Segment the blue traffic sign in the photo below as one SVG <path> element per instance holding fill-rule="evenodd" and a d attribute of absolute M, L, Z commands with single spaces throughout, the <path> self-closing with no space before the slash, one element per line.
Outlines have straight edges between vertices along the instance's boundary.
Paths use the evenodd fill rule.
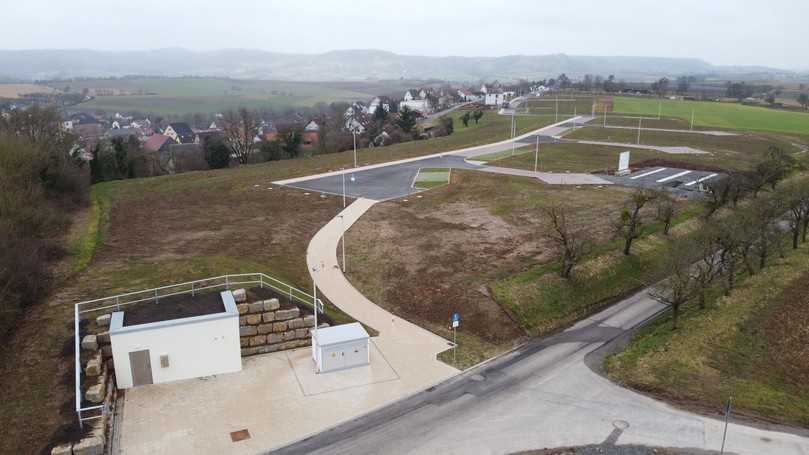
<path fill-rule="evenodd" d="M 455 322 L 459 322 L 460 320 L 460 314 L 458 313 L 453 313 L 452 317 L 452 321 Z"/>

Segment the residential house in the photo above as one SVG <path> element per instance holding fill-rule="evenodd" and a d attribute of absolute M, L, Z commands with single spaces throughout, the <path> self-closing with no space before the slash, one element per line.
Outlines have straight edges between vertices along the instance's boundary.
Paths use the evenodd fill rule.
<path fill-rule="evenodd" d="M 174 139 L 168 136 L 161 134 L 155 134 L 150 136 L 143 145 L 144 150 L 148 151 L 165 153 L 169 151 L 170 146 L 177 143 Z"/>
<path fill-rule="evenodd" d="M 260 136 L 266 141 L 274 141 L 278 139 L 278 130 L 271 122 L 260 129 Z"/>
<path fill-rule="evenodd" d="M 179 144 L 198 143 L 198 139 L 189 125 L 183 122 L 170 123 L 163 133 L 164 135 L 169 137 Z"/>
<path fill-rule="evenodd" d="M 467 102 L 472 101 L 476 101 L 480 99 L 481 98 L 477 95 L 476 95 L 471 91 L 467 89 L 460 89 L 456 92 L 460 100 L 463 101 Z"/>
<path fill-rule="evenodd" d="M 403 98 L 403 101 L 399 103 L 399 108 L 400 112 L 405 106 L 411 110 L 419 112 L 425 114 L 431 112 L 431 108 L 427 99 L 426 98 L 426 93 L 423 89 L 421 92 L 425 93 L 425 98 L 417 99 L 414 98 L 410 91 L 406 92 Z"/>
<path fill-rule="evenodd" d="M 369 115 L 375 115 L 376 109 L 380 107 L 384 109 L 386 112 L 390 112 L 391 106 L 390 100 L 386 97 L 375 97 L 370 103 L 366 110 Z"/>
<path fill-rule="evenodd" d="M 210 128 L 206 129 L 192 129 L 196 137 L 196 144 L 204 144 L 209 138 L 218 137 L 223 135 L 223 130 L 216 128 Z"/>
<path fill-rule="evenodd" d="M 319 144 L 319 136 L 320 128 L 318 124 L 312 119 L 304 128 L 302 139 L 302 150 L 310 150 L 316 148 Z"/>

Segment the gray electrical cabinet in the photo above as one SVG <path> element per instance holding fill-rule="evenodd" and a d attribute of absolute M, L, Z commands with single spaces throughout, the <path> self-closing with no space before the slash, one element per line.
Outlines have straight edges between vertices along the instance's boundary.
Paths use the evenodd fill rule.
<path fill-rule="evenodd" d="M 323 373 L 351 368 L 370 364 L 370 337 L 360 323 L 353 323 L 313 330 L 312 335 L 312 342 L 313 356 L 318 372 Z"/>

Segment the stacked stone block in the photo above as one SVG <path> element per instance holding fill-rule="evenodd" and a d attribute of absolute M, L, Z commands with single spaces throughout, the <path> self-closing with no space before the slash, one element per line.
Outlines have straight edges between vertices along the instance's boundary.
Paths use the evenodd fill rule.
<path fill-rule="evenodd" d="M 310 332 L 315 322 L 313 315 L 301 315 L 300 308 L 281 309 L 278 299 L 273 298 L 266 300 L 237 304 L 239 315 L 241 352 L 243 357 L 247 356 L 303 347 L 311 344 Z"/>

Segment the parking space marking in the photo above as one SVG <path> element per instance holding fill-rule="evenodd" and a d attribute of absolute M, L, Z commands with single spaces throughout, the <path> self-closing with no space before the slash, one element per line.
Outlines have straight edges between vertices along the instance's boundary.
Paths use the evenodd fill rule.
<path fill-rule="evenodd" d="M 658 183 L 662 183 L 679 177 L 683 176 L 692 172 L 693 171 L 687 170 L 664 178 L 656 181 Z"/>
<path fill-rule="evenodd" d="M 685 186 L 691 186 L 695 184 L 700 183 L 707 180 L 712 178 L 718 175 L 719 174 L 713 173 L 712 174 L 690 182 L 685 184 Z"/>
<path fill-rule="evenodd" d="M 655 170 L 641 174 L 636 176 L 630 177 L 631 180 L 637 179 L 651 175 L 661 172 L 667 169 L 668 168 L 660 168 Z"/>

